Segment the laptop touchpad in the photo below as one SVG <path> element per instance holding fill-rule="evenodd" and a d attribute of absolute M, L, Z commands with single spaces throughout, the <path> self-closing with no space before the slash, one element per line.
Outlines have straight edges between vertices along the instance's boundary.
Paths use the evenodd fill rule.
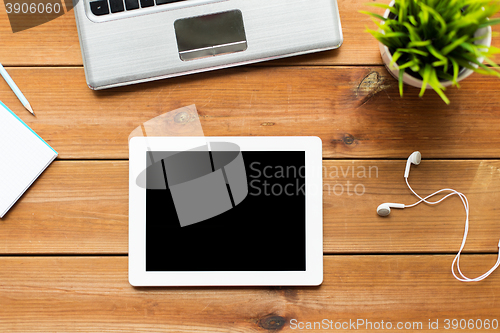
<path fill-rule="evenodd" d="M 247 48 L 247 44 L 242 15 L 241 11 L 237 10 L 230 11 L 195 17 L 181 19 L 177 20 L 174 24 L 180 58 L 184 61 L 192 60 L 230 53 L 245 51 Z"/>

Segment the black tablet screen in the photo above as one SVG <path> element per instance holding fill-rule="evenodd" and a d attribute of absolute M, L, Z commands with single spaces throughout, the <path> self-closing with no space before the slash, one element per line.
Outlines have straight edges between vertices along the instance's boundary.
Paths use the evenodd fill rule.
<path fill-rule="evenodd" d="M 306 266 L 305 151 L 243 151 L 241 154 L 246 175 L 248 195 L 236 206 L 231 198 L 232 208 L 211 218 L 186 226 L 181 226 L 172 189 L 146 189 L 146 271 L 305 271 Z M 155 178 L 148 169 L 147 176 L 148 182 Z M 168 156 L 171 152 L 152 152 Z M 192 209 L 198 209 L 198 205 L 192 202 Z M 184 206 L 191 204 L 188 199 Z"/>

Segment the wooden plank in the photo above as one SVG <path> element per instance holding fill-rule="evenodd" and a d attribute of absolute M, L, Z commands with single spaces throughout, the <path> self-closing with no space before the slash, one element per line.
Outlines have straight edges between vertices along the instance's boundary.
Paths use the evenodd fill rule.
<path fill-rule="evenodd" d="M 389 253 L 393 252 L 410 253 L 457 253 L 462 241 L 465 224 L 465 210 L 459 198 L 455 196 L 436 206 L 422 204 L 416 207 L 402 210 L 393 209 L 389 217 L 381 218 L 376 213 L 376 209 L 381 203 L 394 202 L 408 205 L 419 201 L 408 189 L 403 176 L 407 160 L 395 161 L 371 161 L 324 161 L 324 171 L 329 174 L 324 177 L 324 251 L 328 253 Z M 500 162 L 491 160 L 479 161 L 428 161 L 424 151 L 421 165 L 412 168 L 409 179 L 410 184 L 419 195 L 425 196 L 444 188 L 451 188 L 466 194 L 470 205 L 470 228 L 466 247 L 467 251 L 476 252 L 485 251 L 497 253 L 500 236 L 499 214 L 496 203 L 500 200 Z M 438 195 L 433 201 L 443 197 Z"/>
<path fill-rule="evenodd" d="M 28 191 L 0 222 L 0 254 L 100 254 L 107 253 L 128 254 L 128 163 L 124 161 L 56 161 Z M 388 218 L 382 218 L 376 215 L 376 207 L 383 202 L 398 202 L 410 204 L 416 201 L 404 183 L 403 176 L 405 161 L 364 160 L 360 161 L 324 161 L 324 252 L 333 254 L 360 253 L 456 253 L 460 245 L 465 224 L 465 213 L 458 198 L 451 198 L 436 207 L 422 205 L 412 209 L 394 210 Z M 497 208 L 500 197 L 500 160 L 470 161 L 434 161 L 424 160 L 421 165 L 412 169 L 410 180 L 416 191 L 422 195 L 427 195 L 439 189 L 449 187 L 464 192 L 468 197 L 471 209 L 470 233 L 465 250 L 470 253 L 495 253 L 500 235 L 499 212 Z"/>
<path fill-rule="evenodd" d="M 54 20 L 34 28 L 20 32 L 12 33 L 6 10 L 1 10 L 0 15 L 0 34 L 2 38 L 2 48 L 0 48 L 0 58 L 3 64 L 8 66 L 65 65 L 81 65 L 82 61 L 73 10 Z M 368 27 L 375 28 L 369 17 L 359 13 L 359 10 L 366 10 L 383 11 L 366 6 L 366 0 L 338 0 L 344 37 L 344 45 L 338 50 L 281 60 L 274 63 L 264 64 L 266 66 L 274 64 L 291 65 L 373 65 L 382 63 L 376 40 L 364 30 Z M 500 46 L 500 38 L 494 38 L 494 45 Z M 387 3 L 389 0 L 377 0 L 381 3 Z M 495 31 L 500 31 L 500 27 L 495 27 Z"/>
<path fill-rule="evenodd" d="M 0 236 L 5 242 L 0 243 L 0 252 L 5 253 L 128 253 L 128 162 L 60 162 L 56 161 L 49 167 L 0 222 Z"/>
<path fill-rule="evenodd" d="M 14 33 L 12 31 L 6 10 L 3 3 L 0 12 L 0 34 L 2 37 L 2 47 L 0 50 L 0 58 L 3 65 L 8 66 L 16 65 L 17 66 L 82 65 L 81 53 L 73 10 L 67 13 L 54 20 L 30 29 Z"/>
<path fill-rule="evenodd" d="M 325 256 L 324 282 L 320 287 L 252 288 L 132 288 L 127 281 L 127 257 L 6 257 L 0 258 L 0 300 L 0 330 L 6 332 L 195 332 L 260 332 L 277 329 L 290 333 L 298 322 L 331 320 L 333 324 L 360 320 L 369 321 L 373 325 L 390 322 L 395 326 L 400 322 L 413 324 L 409 332 L 429 332 L 429 321 L 438 322 L 440 331 L 444 331 L 446 319 L 500 320 L 500 275 L 497 271 L 485 282 L 474 284 L 461 283 L 454 280 L 449 269 L 452 256 L 409 256 Z M 464 266 L 466 274 L 480 274 L 497 259 L 494 255 L 467 256 Z M 372 331 L 364 324 L 357 328 L 361 331 Z M 350 329 L 338 330 L 344 333 Z"/>
<path fill-rule="evenodd" d="M 448 95 L 453 103 L 447 107 L 434 92 L 428 91 L 422 100 L 418 96 L 418 88 L 407 88 L 405 98 L 399 98 L 397 83 L 382 67 L 296 67 L 254 68 L 246 67 L 224 70 L 151 83 L 95 92 L 86 87 L 83 70 L 79 68 L 10 68 L 13 79 L 19 84 L 38 115 L 36 119 L 27 113 L 5 82 L 0 79 L 0 94 L 2 100 L 60 153 L 60 158 L 95 159 L 128 158 L 128 137 L 132 130 L 144 122 L 166 112 L 192 104 L 197 105 L 205 135 L 216 136 L 266 136 L 309 135 L 319 136 L 323 140 L 324 158 L 405 158 L 412 150 L 421 149 L 430 158 L 500 158 L 500 138 L 497 134 L 500 123 L 500 85 L 496 78 L 474 75 L 462 84 L 462 89 L 450 89 Z"/>

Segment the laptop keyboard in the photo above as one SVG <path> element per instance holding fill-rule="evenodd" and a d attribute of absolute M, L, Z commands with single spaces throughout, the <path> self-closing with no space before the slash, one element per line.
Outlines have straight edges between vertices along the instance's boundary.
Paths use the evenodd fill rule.
<path fill-rule="evenodd" d="M 187 0 L 98 0 L 96 1 L 90 1 L 90 7 L 91 11 L 95 16 L 107 15 L 111 13 L 115 13 L 134 10 L 149 7 L 172 3 L 184 1 Z"/>

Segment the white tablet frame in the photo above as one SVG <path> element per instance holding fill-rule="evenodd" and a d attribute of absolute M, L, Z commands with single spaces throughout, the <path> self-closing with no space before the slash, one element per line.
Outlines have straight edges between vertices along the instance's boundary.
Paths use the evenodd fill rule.
<path fill-rule="evenodd" d="M 289 285 L 298 286 L 316 286 L 321 284 L 323 280 L 323 236 L 322 163 L 322 140 L 317 137 L 135 137 L 130 140 L 129 146 L 129 283 L 134 286 L 285 286 Z M 147 150 L 156 151 L 183 151 L 204 145 L 208 142 L 231 142 L 237 144 L 242 151 L 305 151 L 306 180 L 306 271 L 243 271 L 151 272 L 146 271 L 146 259 L 145 254 L 146 238 L 146 189 L 136 186 L 136 180 L 139 174 L 146 169 L 146 154 Z"/>

